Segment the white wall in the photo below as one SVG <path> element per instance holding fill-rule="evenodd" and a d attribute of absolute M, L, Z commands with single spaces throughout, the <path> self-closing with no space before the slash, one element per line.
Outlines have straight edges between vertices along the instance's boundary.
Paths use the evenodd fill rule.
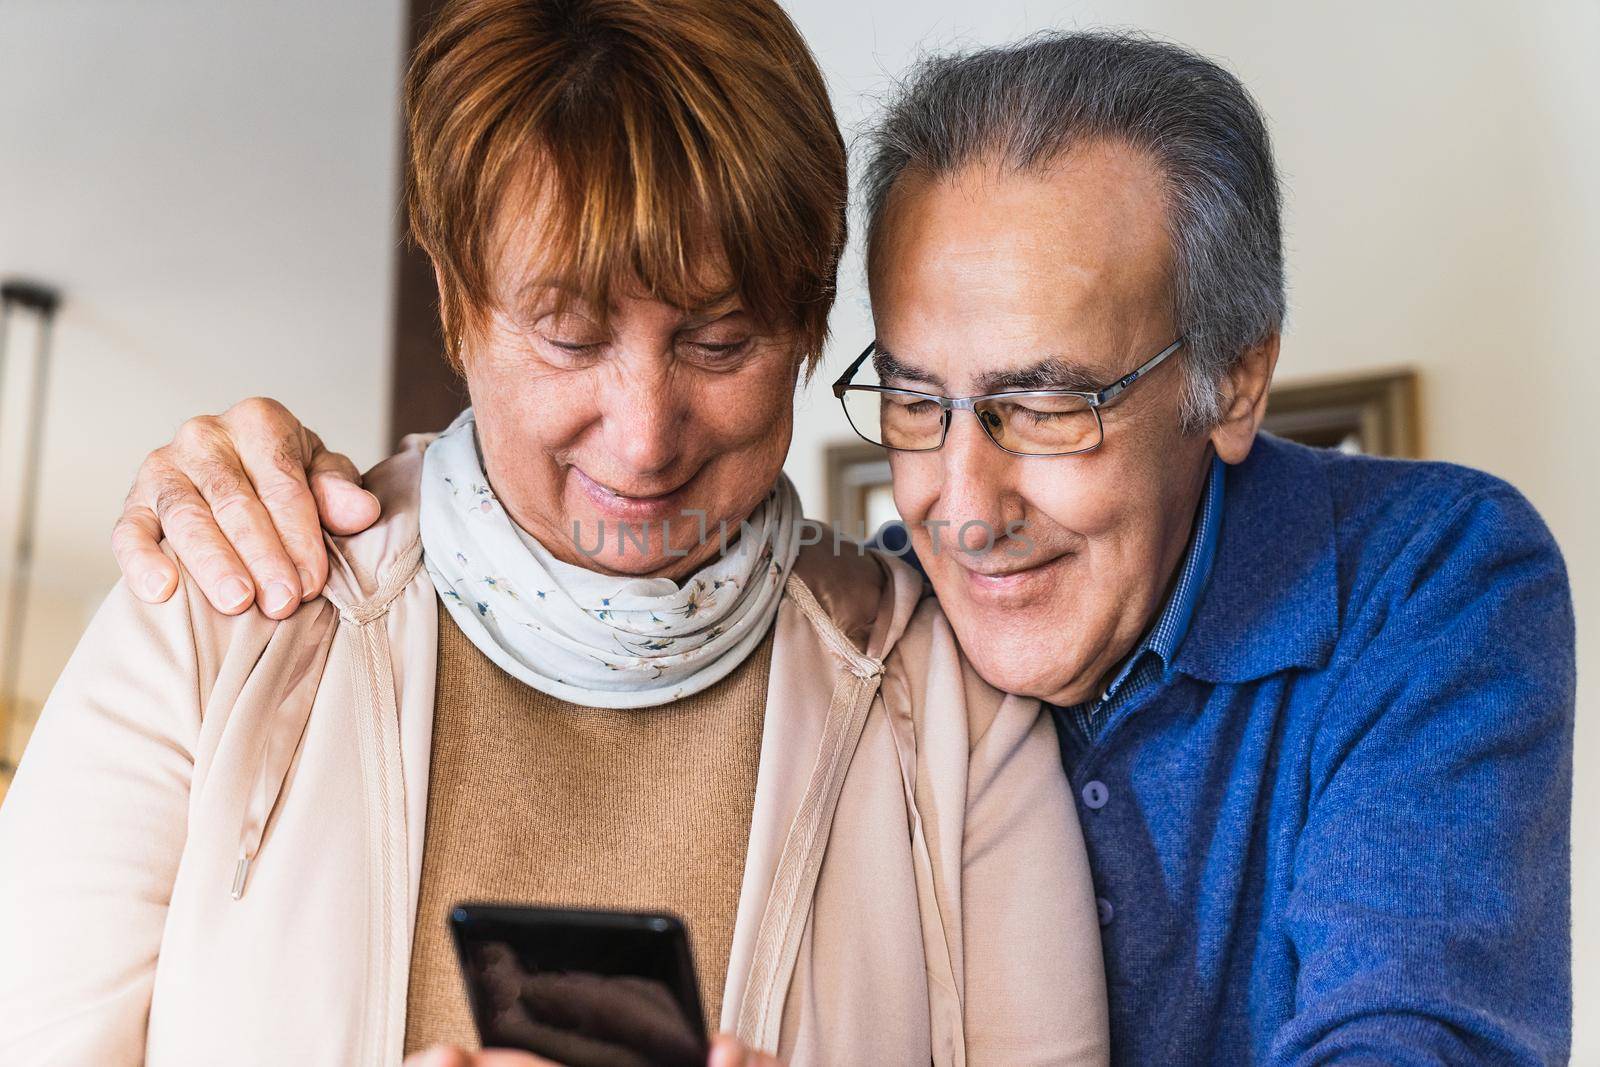
<path fill-rule="evenodd" d="M 1004 41 L 1043 28 L 1136 27 L 1179 40 L 1224 61 L 1247 82 L 1269 115 L 1286 186 L 1291 314 L 1280 369 L 1281 380 L 1408 364 L 1420 369 L 1426 455 L 1482 467 L 1518 485 L 1543 513 L 1566 553 L 1579 619 L 1579 714 L 1574 833 L 1576 1063 L 1600 1064 L 1600 1022 L 1582 1006 L 1600 1003 L 1600 825 L 1589 816 L 1600 804 L 1600 535 L 1600 354 L 1592 313 L 1600 288 L 1600 70 L 1592 59 L 1600 34 L 1600 6 L 1586 0 L 1428 5 L 1358 0 L 1337 5 L 1166 0 L 1048 3 L 1017 0 L 794 0 L 790 8 L 825 66 L 846 128 L 868 117 L 891 76 L 923 51 Z M 803 403 L 789 470 L 812 508 L 824 504 L 820 444 L 850 434 L 825 387 L 872 336 L 858 259 L 847 266 L 830 355 Z"/>
<path fill-rule="evenodd" d="M 0 277 L 22 273 L 60 287 L 66 299 L 58 320 L 39 520 L 40 544 L 25 653 L 24 691 L 35 700 L 47 691 L 86 618 L 115 576 L 107 538 L 139 456 L 166 439 L 183 419 L 257 392 L 279 397 L 366 463 L 384 447 L 399 127 L 396 106 L 403 47 L 400 0 L 238 2 L 6 0 L 0 3 Z M 19 389 L 7 389 L 8 431 L 0 437 L 0 478 L 16 477 Z M 0 513 L 0 533 L 13 530 L 14 515 Z M 26 354 L 13 348 L 13 370 Z"/>
<path fill-rule="evenodd" d="M 400 1 L 0 0 L 0 274 L 29 273 L 64 287 L 41 519 L 43 537 L 26 683 L 35 697 L 47 690 L 88 610 L 114 575 L 105 540 L 137 458 L 185 418 L 255 392 L 277 396 L 364 465 L 383 448 L 401 29 Z M 1038 3 L 1032 0 L 791 0 L 791 9 L 823 61 L 847 129 L 870 113 L 874 95 L 922 49 L 995 42 L 1043 27 L 1134 26 L 1171 36 L 1223 59 L 1244 77 L 1271 116 L 1287 186 L 1292 315 L 1280 373 L 1285 379 L 1408 363 L 1421 368 L 1427 453 L 1487 468 L 1521 487 L 1544 513 L 1568 554 L 1581 624 L 1574 896 L 1578 1003 L 1600 1003 L 1600 826 L 1583 815 L 1600 805 L 1600 629 L 1597 449 L 1600 369 L 1588 313 L 1600 288 L 1600 71 L 1588 55 L 1600 37 L 1600 9 L 1590 0 L 1426 6 L 1360 0 L 1335 6 L 1247 0 Z M 808 502 L 822 507 L 819 442 L 848 434 L 824 386 L 871 335 L 857 259 L 849 260 L 829 358 L 802 404 L 791 470 Z M 1579 1009 L 1575 1062 L 1600 1064 L 1600 1025 Z"/>

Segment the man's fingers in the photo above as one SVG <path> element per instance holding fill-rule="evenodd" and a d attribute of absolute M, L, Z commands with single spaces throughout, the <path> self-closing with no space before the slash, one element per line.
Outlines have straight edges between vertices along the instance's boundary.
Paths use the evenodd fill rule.
<path fill-rule="evenodd" d="M 209 507 L 214 520 L 247 570 L 255 586 L 257 606 L 270 618 L 285 618 L 302 602 L 298 569 L 286 551 L 273 520 L 243 471 L 238 459 L 230 454 L 226 456 L 210 455 L 199 463 L 190 476 Z M 164 526 L 171 532 L 171 527 L 162 515 Z"/>
<path fill-rule="evenodd" d="M 155 518 L 160 528 L 207 598 L 218 611 L 230 615 L 241 613 L 253 602 L 255 592 L 249 580 L 249 573 L 212 517 L 211 508 L 187 478 L 173 470 L 153 492 Z"/>
<path fill-rule="evenodd" d="M 176 585 L 178 570 L 158 550 L 163 534 L 213 605 L 228 615 L 245 610 L 253 601 L 271 618 L 286 618 L 304 601 L 319 593 L 327 581 L 328 563 L 319 512 L 325 512 L 336 532 L 353 533 L 370 525 L 378 515 L 377 499 L 361 489 L 353 464 L 345 457 L 326 452 L 320 441 L 277 401 L 256 397 L 234 405 L 224 415 L 195 417 L 182 424 L 172 443 L 149 455 L 141 466 L 112 541 L 116 556 L 139 596 L 164 600 Z"/>
<path fill-rule="evenodd" d="M 311 486 L 322 525 L 335 534 L 344 535 L 354 534 L 369 527 L 379 517 L 380 507 L 376 497 L 361 487 L 361 477 L 353 462 L 342 454 L 326 450 L 315 433 L 308 430 L 306 434 L 311 451 Z"/>
<path fill-rule="evenodd" d="M 283 551 L 294 564 L 299 601 L 308 600 L 320 593 L 327 578 L 328 564 L 317 506 L 308 482 L 309 444 L 306 433 L 297 421 L 273 401 L 258 402 L 271 407 L 265 411 L 246 407 L 247 401 L 230 410 L 228 432 L 243 472 L 270 520 Z M 263 577 L 252 569 L 258 581 Z"/>
<path fill-rule="evenodd" d="M 248 581 L 246 604 L 253 600 L 264 613 L 274 618 L 284 618 L 301 603 L 298 569 L 285 551 L 273 522 L 243 469 L 228 428 L 220 417 L 203 416 L 187 420 L 179 429 L 172 443 L 157 451 L 147 465 L 159 458 L 164 466 L 177 469 L 181 479 L 167 478 L 158 488 L 158 499 L 169 502 L 155 511 L 181 557 L 219 608 L 231 599 L 241 581 Z M 218 586 L 207 587 L 208 575 L 195 569 L 186 544 L 174 535 L 178 532 L 168 515 L 174 496 L 179 517 L 187 524 L 191 542 L 210 544 L 210 527 L 218 528 L 233 552 L 232 559 L 243 566 L 243 578 L 228 564 L 219 562 Z M 200 515 L 181 511 L 193 500 L 186 488 L 197 490 L 210 514 Z"/>
<path fill-rule="evenodd" d="M 158 547 L 161 534 L 160 524 L 153 510 L 130 500 L 113 530 L 112 543 L 114 555 L 129 587 L 139 598 L 149 603 L 160 603 L 168 600 L 176 589 L 178 581 L 177 567 Z"/>

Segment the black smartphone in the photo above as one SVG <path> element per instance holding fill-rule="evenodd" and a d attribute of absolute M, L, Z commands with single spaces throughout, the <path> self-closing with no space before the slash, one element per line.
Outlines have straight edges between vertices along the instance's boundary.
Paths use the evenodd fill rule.
<path fill-rule="evenodd" d="M 710 1047 L 685 925 L 672 915 L 463 903 L 452 909 L 450 923 L 474 1019 L 483 1046 L 525 1050 L 572 1067 L 705 1067 Z"/>

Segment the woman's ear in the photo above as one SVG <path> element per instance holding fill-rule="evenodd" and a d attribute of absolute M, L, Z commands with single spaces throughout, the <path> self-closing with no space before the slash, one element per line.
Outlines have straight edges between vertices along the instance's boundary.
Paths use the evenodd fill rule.
<path fill-rule="evenodd" d="M 1245 350 L 1226 373 L 1223 385 L 1222 411 L 1218 422 L 1210 431 L 1210 439 L 1217 455 L 1230 465 L 1242 462 L 1248 455 L 1267 409 L 1268 394 L 1279 352 L 1280 334 L 1274 333 L 1261 342 Z"/>

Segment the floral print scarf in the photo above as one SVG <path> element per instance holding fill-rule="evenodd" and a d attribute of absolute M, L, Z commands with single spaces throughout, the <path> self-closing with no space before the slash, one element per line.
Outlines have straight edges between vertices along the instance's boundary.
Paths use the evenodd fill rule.
<path fill-rule="evenodd" d="M 541 692 L 577 704 L 610 708 L 639 708 L 663 705 L 703 690 L 733 671 L 760 643 L 772 625 L 799 547 L 801 520 L 798 494 L 782 474 L 773 488 L 726 550 L 685 581 L 607 575 L 560 561 L 509 517 L 488 484 L 479 455 L 472 410 L 468 408 L 428 448 L 424 456 L 420 515 L 424 565 L 454 621 L 477 648 L 505 671 Z M 619 536 L 609 525 L 603 536 Z"/>

